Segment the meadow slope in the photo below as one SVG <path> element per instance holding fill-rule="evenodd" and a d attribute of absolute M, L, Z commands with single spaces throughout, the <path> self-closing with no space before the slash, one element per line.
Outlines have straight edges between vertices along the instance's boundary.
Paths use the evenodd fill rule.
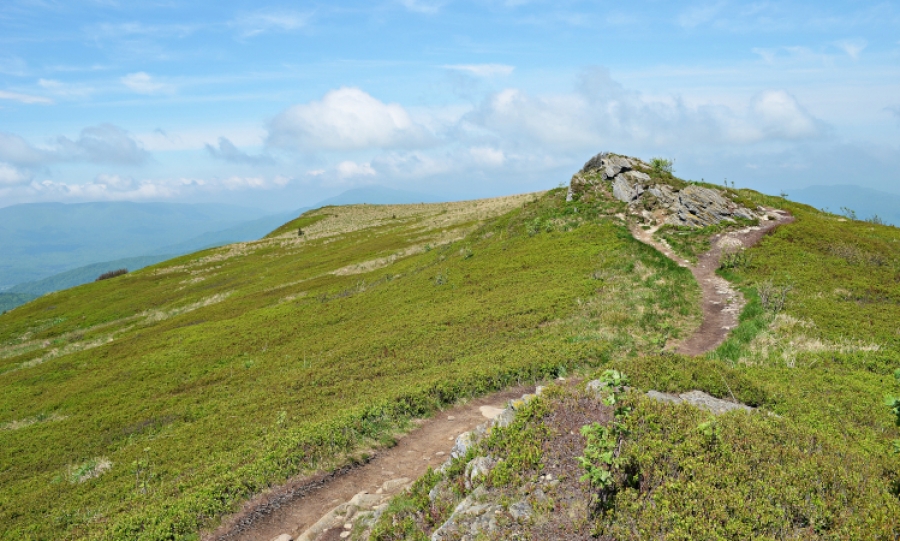
<path fill-rule="evenodd" d="M 426 540 L 443 525 L 462 501 L 490 509 L 497 531 L 484 530 L 478 539 L 716 539 L 892 540 L 900 537 L 900 456 L 894 453 L 900 419 L 885 403 L 885 396 L 900 396 L 900 325 L 900 229 L 851 220 L 747 190 L 725 190 L 751 208 L 762 205 L 788 210 L 797 220 L 779 227 L 753 248 L 725 255 L 718 273 L 742 289 L 748 300 L 737 327 L 723 344 L 703 357 L 688 357 L 672 353 L 614 356 L 609 364 L 587 377 L 617 378 L 604 369 L 616 369 L 630 378 L 630 390 L 604 394 L 606 403 L 581 383 L 550 385 L 543 395 L 521 406 L 512 426 L 498 427 L 443 472 L 428 472 L 405 495 L 396 498 L 370 531 L 375 541 Z M 696 390 L 756 407 L 756 412 L 735 411 L 717 417 L 693 406 L 661 403 L 644 396 L 650 390 L 678 393 Z M 724 230 L 719 226 L 702 229 L 673 228 L 661 232 L 682 258 L 692 258 L 709 247 L 709 237 Z M 501 458 L 494 469 L 474 483 L 467 465 L 478 457 Z M 517 519 L 512 509 L 524 506 L 530 512 L 525 520 Z M 608 434 L 590 440 L 586 434 Z"/>
<path fill-rule="evenodd" d="M 685 336 L 699 324 L 698 289 L 688 272 L 630 236 L 625 224 L 612 216 L 622 208 L 615 202 L 565 203 L 565 189 L 489 200 L 423 205 L 327 207 L 307 213 L 261 240 L 195 253 L 112 279 L 48 295 L 0 316 L 0 522 L 4 539 L 195 539 L 248 497 L 292 476 L 336 467 L 374 446 L 388 444 L 411 417 L 427 415 L 438 407 L 520 381 L 530 381 L 661 351 L 667 343 Z"/>

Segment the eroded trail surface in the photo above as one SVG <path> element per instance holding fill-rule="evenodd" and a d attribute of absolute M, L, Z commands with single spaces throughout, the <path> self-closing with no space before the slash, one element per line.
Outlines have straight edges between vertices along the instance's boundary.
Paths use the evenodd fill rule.
<path fill-rule="evenodd" d="M 725 340 L 731 330 L 737 326 L 739 315 L 745 304 L 744 296 L 731 286 L 729 282 L 716 274 L 723 253 L 748 248 L 756 244 L 765 235 L 781 225 L 795 221 L 793 216 L 782 211 L 768 209 L 768 213 L 773 219 L 762 221 L 759 225 L 719 234 L 711 237 L 711 249 L 700 256 L 694 265 L 675 253 L 665 241 L 654 236 L 658 226 L 645 230 L 636 226 L 631 228 L 632 234 L 639 240 L 654 247 L 681 266 L 690 269 L 701 288 L 703 317 L 701 325 L 691 336 L 681 342 L 674 348 L 676 352 L 687 355 L 699 355 L 713 350 Z"/>
<path fill-rule="evenodd" d="M 340 520 L 343 508 L 358 505 L 370 508 L 385 504 L 390 497 L 402 491 L 430 467 L 436 468 L 448 458 L 457 436 L 470 430 L 499 414 L 509 401 L 534 391 L 534 387 L 522 386 L 470 401 L 462 405 L 439 412 L 432 418 L 421 421 L 418 427 L 398 440 L 397 445 L 379 452 L 367 463 L 328 474 L 294 480 L 254 499 L 245 506 L 244 510 L 230 519 L 217 531 L 202 537 L 206 541 L 270 541 L 277 538 L 311 540 L 339 539 L 344 521 Z"/>

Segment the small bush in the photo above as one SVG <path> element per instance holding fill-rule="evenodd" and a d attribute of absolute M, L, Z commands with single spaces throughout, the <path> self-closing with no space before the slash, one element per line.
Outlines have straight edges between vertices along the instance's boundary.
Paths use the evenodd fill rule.
<path fill-rule="evenodd" d="M 659 157 L 653 157 L 650 162 L 651 167 L 655 172 L 660 173 L 665 173 L 672 174 L 674 170 L 673 168 L 674 162 L 671 160 Z"/>
<path fill-rule="evenodd" d="M 129 270 L 126 268 L 123 268 L 115 270 L 106 272 L 98 276 L 95 280 L 95 282 L 112 278 L 122 275 L 127 274 Z"/>

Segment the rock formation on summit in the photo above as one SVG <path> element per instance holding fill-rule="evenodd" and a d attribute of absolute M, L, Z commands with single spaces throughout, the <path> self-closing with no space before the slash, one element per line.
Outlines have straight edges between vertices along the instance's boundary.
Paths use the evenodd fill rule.
<path fill-rule="evenodd" d="M 613 197 L 628 204 L 631 210 L 655 211 L 663 217 L 666 224 L 702 227 L 716 224 L 722 221 L 732 221 L 736 218 L 755 220 L 761 218 L 759 214 L 736 203 L 729 198 L 722 191 L 684 182 L 666 173 L 661 173 L 640 159 L 603 152 L 591 158 L 579 172 L 572 178 L 567 199 L 574 200 L 600 190 L 612 193 Z"/>

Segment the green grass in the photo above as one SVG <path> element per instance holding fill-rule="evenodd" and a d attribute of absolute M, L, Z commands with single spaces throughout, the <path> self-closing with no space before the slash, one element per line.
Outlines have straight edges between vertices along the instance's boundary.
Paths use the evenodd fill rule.
<path fill-rule="evenodd" d="M 751 415 L 731 413 L 709 424 L 710 415 L 690 407 L 661 404 L 634 396 L 628 436 L 620 457 L 626 462 L 612 509 L 592 517 L 594 533 L 617 539 L 897 539 L 900 533 L 900 458 L 891 449 L 900 432 L 883 397 L 899 394 L 892 374 L 900 365 L 900 229 L 857 221 L 848 221 L 804 206 L 742 190 L 745 206 L 768 205 L 787 209 L 798 219 L 763 238 L 749 258 L 721 273 L 742 288 L 748 300 L 737 327 L 719 348 L 704 357 L 687 358 L 679 355 L 615 355 L 604 365 L 627 373 L 635 389 L 680 392 L 698 389 L 727 400 L 733 398 L 763 410 Z M 502 433 L 503 441 L 492 441 L 493 448 L 523 449 L 522 442 L 542 424 L 537 417 Z M 776 314 L 763 305 L 756 291 L 767 283 L 792 286 L 783 310 Z M 408 510 L 400 516 L 419 525 Z M 382 517 L 381 525 L 391 524 L 392 514 Z M 416 512 L 424 516 L 434 512 L 426 507 Z M 702 242 L 703 231 L 691 236 Z"/>
<path fill-rule="evenodd" d="M 192 254 L 120 277 L 50 294 L 0 317 L 0 522 L 4 539 L 194 539 L 248 497 L 293 475 L 336 467 L 357 451 L 386 440 L 410 418 L 427 414 L 439 406 L 516 382 L 554 376 L 567 368 L 601 365 L 613 356 L 651 353 L 697 324 L 697 289 L 688 272 L 631 238 L 626 229 L 598 218 L 602 213 L 586 203 L 564 203 L 565 190 L 555 190 L 532 202 L 525 198 L 490 217 L 475 202 L 429 206 L 329 208 L 307 214 L 264 240 Z"/>

